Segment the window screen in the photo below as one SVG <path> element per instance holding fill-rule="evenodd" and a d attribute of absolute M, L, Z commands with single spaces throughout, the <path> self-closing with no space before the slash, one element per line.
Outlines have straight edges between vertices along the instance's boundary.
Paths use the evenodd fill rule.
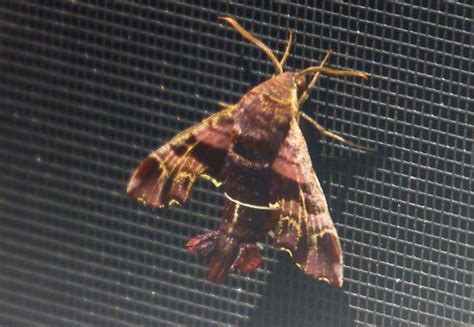
<path fill-rule="evenodd" d="M 74 1 L 0 1 L 0 324 L 7 326 L 47 325 L 148 326 L 185 325 L 296 326 L 456 326 L 473 324 L 473 144 L 473 9 L 471 1 L 402 1 L 398 2 L 332 1 Z M 217 18 L 224 15 L 233 17 L 282 56 L 289 28 L 296 30 L 296 44 L 286 67 L 296 71 L 318 63 L 329 48 L 335 51 L 329 65 L 368 72 L 370 80 L 323 78 L 302 109 L 327 127 L 356 142 L 377 149 L 368 155 L 321 136 L 309 125 L 301 122 L 316 172 L 324 190 L 344 250 L 345 282 L 341 290 L 311 279 L 299 271 L 290 258 L 267 242 L 262 267 L 246 276 L 230 275 L 221 287 L 207 282 L 205 263 L 182 248 L 187 239 L 217 226 L 224 194 L 204 180 L 195 186 L 188 206 L 156 210 L 146 208 L 126 196 L 125 189 L 131 172 L 147 153 L 166 142 L 179 131 L 220 110 L 218 102 L 236 103 L 248 89 L 270 77 L 275 70 L 265 55 Z"/>

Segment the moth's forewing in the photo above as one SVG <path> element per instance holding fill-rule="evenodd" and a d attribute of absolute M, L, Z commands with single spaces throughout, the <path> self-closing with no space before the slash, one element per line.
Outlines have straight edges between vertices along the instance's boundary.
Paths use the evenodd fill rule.
<path fill-rule="evenodd" d="M 296 120 L 291 123 L 287 137 L 282 144 L 278 155 L 273 164 L 272 169 L 274 174 L 271 192 L 273 200 L 279 204 L 279 210 L 274 212 L 276 222 L 274 234 L 274 241 L 277 246 L 290 251 L 299 267 L 308 275 L 316 279 L 324 280 L 335 286 L 341 286 L 343 281 L 343 268 L 342 251 L 337 233 L 329 213 L 325 197 L 313 168 L 306 143 Z"/>
<path fill-rule="evenodd" d="M 174 203 L 181 204 L 187 201 L 192 187 L 198 177 L 210 179 L 217 187 L 223 180 L 226 156 L 232 141 L 232 127 L 235 108 L 231 107 L 210 117 L 177 135 L 167 143 L 151 153 L 135 170 L 128 184 L 127 193 L 132 197 L 151 207 L 165 207 Z"/>

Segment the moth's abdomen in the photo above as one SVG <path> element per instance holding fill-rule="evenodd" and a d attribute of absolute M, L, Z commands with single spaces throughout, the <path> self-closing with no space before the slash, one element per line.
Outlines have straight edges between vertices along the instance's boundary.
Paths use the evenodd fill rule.
<path fill-rule="evenodd" d="M 271 162 L 258 161 L 256 156 L 252 156 L 251 152 L 244 152 L 234 146 L 229 151 L 226 163 L 226 174 L 225 190 L 226 194 L 232 198 L 244 203 L 248 203 L 261 206 L 267 206 L 269 200 L 268 191 L 271 186 L 270 173 Z M 236 152 L 240 150 L 241 154 Z"/>
<path fill-rule="evenodd" d="M 226 198 L 218 231 L 209 232 L 191 239 L 186 245 L 187 249 L 204 257 L 208 263 L 208 280 L 220 284 L 230 272 L 247 273 L 257 268 L 262 262 L 261 252 L 256 243 L 264 240 L 266 234 L 274 227 L 274 221 L 269 210 L 257 209 L 259 203 L 262 208 L 268 206 L 268 191 L 270 186 L 269 165 L 263 164 L 245 159 L 236 154 L 231 148 L 227 160 L 227 174 L 225 184 Z"/>

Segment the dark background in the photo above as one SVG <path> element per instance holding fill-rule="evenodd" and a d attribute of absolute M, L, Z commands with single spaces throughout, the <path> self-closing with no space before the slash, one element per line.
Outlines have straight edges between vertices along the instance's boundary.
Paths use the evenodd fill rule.
<path fill-rule="evenodd" d="M 473 127 L 473 8 L 469 1 L 358 2 L 268 1 L 210 2 L 158 1 L 74 1 L 0 1 L 0 326 L 43 324 L 68 326 L 175 325 L 326 326 L 455 326 L 474 323 L 473 306 Z M 217 225 L 223 193 L 202 180 L 195 188 L 189 206 L 152 211 L 127 198 L 125 187 L 133 168 L 152 150 L 180 131 L 218 110 L 217 101 L 235 102 L 251 87 L 269 77 L 275 70 L 265 55 L 216 18 L 221 15 L 231 15 L 282 56 L 289 27 L 296 30 L 296 44 L 287 67 L 294 70 L 316 65 L 327 49 L 334 49 L 331 66 L 365 71 L 372 76 L 368 81 L 323 78 L 303 109 L 321 123 L 355 141 L 378 149 L 375 154 L 367 155 L 320 136 L 314 129 L 302 122 L 315 169 L 326 194 L 331 213 L 342 241 L 345 257 L 345 283 L 341 290 L 305 277 L 286 255 L 267 245 L 264 266 L 245 277 L 231 275 L 222 286 L 214 286 L 205 279 L 206 268 L 198 258 L 182 249 L 185 240 Z"/>

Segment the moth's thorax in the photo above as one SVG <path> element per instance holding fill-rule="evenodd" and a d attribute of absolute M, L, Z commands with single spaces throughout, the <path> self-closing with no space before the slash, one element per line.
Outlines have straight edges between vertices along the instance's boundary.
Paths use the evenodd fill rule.
<path fill-rule="evenodd" d="M 266 94 L 282 100 L 292 97 L 292 93 L 296 89 L 297 91 L 303 81 L 301 78 L 298 78 L 296 72 L 286 72 L 274 76 L 266 80 L 255 87 L 246 94 L 247 96 L 251 93 L 262 94 Z"/>
<path fill-rule="evenodd" d="M 240 105 L 242 110 L 249 109 L 272 111 L 278 112 L 278 110 L 291 109 L 291 102 L 296 101 L 301 85 L 301 78 L 297 78 L 296 74 L 292 72 L 286 72 L 279 75 L 277 75 L 261 83 L 252 89 L 241 98 Z"/>
<path fill-rule="evenodd" d="M 291 72 L 287 72 L 275 76 L 263 82 L 251 90 L 243 96 L 239 103 L 239 108 L 235 113 L 234 130 L 236 137 L 236 148 L 241 150 L 240 154 L 250 156 L 260 162 L 268 160 L 270 162 L 275 156 L 280 144 L 286 135 L 289 127 L 289 123 L 298 113 L 297 99 L 298 87 L 295 80 L 296 73 Z"/>

